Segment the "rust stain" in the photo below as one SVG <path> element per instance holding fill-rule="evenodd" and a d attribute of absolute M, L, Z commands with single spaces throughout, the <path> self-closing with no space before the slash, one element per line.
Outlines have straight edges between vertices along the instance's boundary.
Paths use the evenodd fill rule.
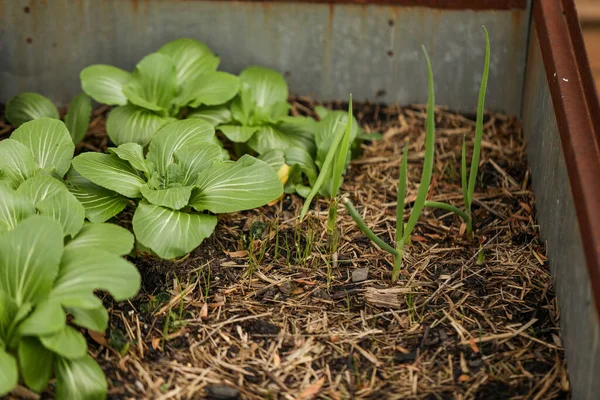
<path fill-rule="evenodd" d="M 521 32 L 521 27 L 523 20 L 524 11 L 518 10 L 513 10 L 511 13 L 511 44 L 513 49 L 520 49 L 521 39 L 522 41 Z M 510 64 L 515 71 L 519 62 L 520 52 L 516 51 L 510 52 Z M 516 88 L 513 88 L 508 95 L 510 98 L 514 98 Z M 491 43 L 492 48 L 494 43 Z"/>
<path fill-rule="evenodd" d="M 37 32 L 38 27 L 42 26 L 44 22 L 40 22 L 40 11 L 42 20 L 43 20 L 43 14 L 45 10 L 40 10 L 40 8 L 46 8 L 47 4 L 45 0 L 35 1 L 37 0 L 30 0 L 28 3 L 29 12 L 26 17 L 24 22 L 27 29 L 26 33 L 30 33 Z M 31 43 L 29 40 L 27 43 Z"/>
<path fill-rule="evenodd" d="M 330 38 L 331 36 L 333 26 L 334 10 L 334 4 L 330 3 L 329 6 L 329 12 L 328 17 L 329 21 L 328 28 L 328 34 Z"/>
<path fill-rule="evenodd" d="M 428 51 L 430 55 L 434 56 L 436 51 L 435 50 L 437 46 L 437 41 L 440 35 L 437 34 L 441 25 L 441 21 L 440 20 L 444 17 L 445 13 L 439 10 L 434 10 L 431 14 L 431 22 L 430 22 L 432 33 L 431 37 L 430 48 L 426 50 Z"/>
<path fill-rule="evenodd" d="M 329 4 L 328 23 L 326 29 L 326 34 L 324 38 L 323 54 L 321 83 L 321 87 L 324 88 L 324 92 L 328 92 L 331 84 L 332 59 L 333 47 L 333 29 L 334 23 L 335 9 L 334 4 Z"/>
<path fill-rule="evenodd" d="M 268 23 L 270 15 L 271 7 L 268 1 L 263 1 L 262 4 L 264 12 L 265 23 Z"/>
<path fill-rule="evenodd" d="M 134 14 L 139 12 L 140 10 L 140 0 L 129 0 L 131 3 L 131 7 Z M 148 6 L 150 5 L 150 1 L 148 0 L 142 0 L 145 7 L 146 11 L 148 11 Z"/>
<path fill-rule="evenodd" d="M 363 19 L 364 20 L 367 15 L 367 5 L 365 4 L 361 4 L 360 6 L 361 12 Z"/>
<path fill-rule="evenodd" d="M 76 2 L 76 6 L 79 13 L 82 18 L 84 14 L 84 9 L 83 5 L 82 0 L 77 0 Z"/>
<path fill-rule="evenodd" d="M 522 24 L 523 12 L 524 11 L 516 10 L 511 11 L 511 18 L 512 38 L 512 42 L 513 48 L 517 49 L 521 38 L 520 33 L 520 29 Z"/>

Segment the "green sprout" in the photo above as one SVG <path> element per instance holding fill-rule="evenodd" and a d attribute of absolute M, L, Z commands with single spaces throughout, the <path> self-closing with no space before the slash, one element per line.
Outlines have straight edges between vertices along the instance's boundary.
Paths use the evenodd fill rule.
<path fill-rule="evenodd" d="M 461 162 L 461 179 L 464 207 L 464 211 L 452 205 L 442 202 L 428 201 L 424 202 L 426 207 L 439 208 L 457 214 L 465 221 L 467 238 L 471 239 L 473 235 L 471 206 L 473 202 L 473 198 L 479 163 L 483 130 L 484 104 L 489 72 L 490 54 L 490 48 L 488 31 L 482 26 L 485 34 L 486 50 L 483 74 L 479 93 L 476 122 L 475 138 L 474 142 L 473 155 L 471 161 L 471 166 L 468 178 L 467 179 L 466 145 L 466 141 L 463 136 Z"/>
<path fill-rule="evenodd" d="M 337 217 L 337 208 L 339 201 L 338 194 L 343 181 L 343 177 L 346 166 L 351 143 L 351 136 L 353 127 L 352 104 L 352 95 L 350 95 L 349 102 L 346 129 L 334 129 L 335 134 L 328 152 L 320 172 L 315 183 L 307 197 L 300 214 L 300 221 L 304 218 L 307 213 L 313 198 L 317 195 L 324 184 L 329 184 L 328 190 L 330 197 L 330 202 L 327 226 L 329 235 L 334 235 Z"/>
<path fill-rule="evenodd" d="M 398 183 L 396 230 L 396 248 L 391 247 L 375 234 L 367 225 L 348 198 L 344 198 L 343 202 L 347 210 L 362 232 L 374 243 L 380 248 L 394 256 L 394 265 L 392 273 L 392 282 L 397 281 L 402 264 L 404 247 L 410 240 L 411 234 L 426 203 L 426 197 L 429 189 L 433 168 L 434 148 L 435 130 L 434 107 L 435 102 L 434 93 L 433 74 L 429 57 L 424 46 L 423 51 L 427 62 L 428 82 L 428 97 L 426 127 L 425 159 L 417 196 L 410 214 L 408 222 L 404 226 L 404 206 L 406 193 L 408 144 L 404 147 Z"/>

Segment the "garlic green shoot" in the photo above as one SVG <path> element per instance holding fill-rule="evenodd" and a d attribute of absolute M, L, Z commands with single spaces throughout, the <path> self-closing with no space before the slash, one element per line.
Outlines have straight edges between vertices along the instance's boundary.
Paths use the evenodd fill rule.
<path fill-rule="evenodd" d="M 333 232 L 337 216 L 337 196 L 342 183 L 342 177 L 346 167 L 351 138 L 353 127 L 352 104 L 352 96 L 350 95 L 348 112 L 345 130 L 340 129 L 333 128 L 334 136 L 316 181 L 306 199 L 300 214 L 300 220 L 303 220 L 309 209 L 312 199 L 318 194 L 325 184 L 329 185 L 328 190 L 331 201 L 328 222 L 328 231 Z"/>
<path fill-rule="evenodd" d="M 408 242 L 426 202 L 426 198 L 429 188 L 432 176 L 434 153 L 435 128 L 434 109 L 435 104 L 433 76 L 430 60 L 425 48 L 423 47 L 427 65 L 428 89 L 428 98 L 426 124 L 425 157 L 421 179 L 416 199 L 410 214 L 408 222 L 404 226 L 404 209 L 407 173 L 407 161 L 408 145 L 404 147 L 399 175 L 396 216 L 396 239 L 395 248 L 391 247 L 375 234 L 367 225 L 348 198 L 344 198 L 343 202 L 348 212 L 363 233 L 381 249 L 393 255 L 394 259 L 394 264 L 392 272 L 392 282 L 397 281 L 402 267 L 404 247 Z"/>
<path fill-rule="evenodd" d="M 465 137 L 463 139 L 461 157 L 461 177 L 464 211 L 450 204 L 440 202 L 428 201 L 424 205 L 428 207 L 437 208 L 452 212 L 458 215 L 465 221 L 467 238 L 471 239 L 473 235 L 472 218 L 472 214 L 471 210 L 477 175 L 480 157 L 482 136 L 483 132 L 484 105 L 489 73 L 490 55 L 490 47 L 488 31 L 484 26 L 485 42 L 486 46 L 485 53 L 485 59 L 482 79 L 480 87 L 477 110 L 475 135 L 473 152 L 469 174 L 467 178 L 466 143 Z"/>

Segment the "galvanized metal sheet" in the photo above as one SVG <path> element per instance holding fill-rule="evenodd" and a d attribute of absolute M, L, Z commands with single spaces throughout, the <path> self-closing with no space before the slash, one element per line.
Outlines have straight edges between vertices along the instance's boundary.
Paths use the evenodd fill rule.
<path fill-rule="evenodd" d="M 555 282 L 560 311 L 561 338 L 566 349 L 566 357 L 573 399 L 596 400 L 600 391 L 600 324 L 595 308 L 574 201 L 572 194 L 559 130 L 535 28 L 532 32 L 524 95 L 523 127 L 527 143 L 529 165 L 531 170 L 533 187 L 536 197 L 537 218 L 541 229 L 541 235 L 547 244 L 547 252 Z"/>
<path fill-rule="evenodd" d="M 482 73 L 484 42 L 481 25 L 485 25 L 490 32 L 493 49 L 487 106 L 492 109 L 519 115 L 520 111 L 530 10 L 456 10 L 380 5 L 195 1 L 127 0 L 0 0 L 0 101 L 4 102 L 21 91 L 38 91 L 65 105 L 80 89 L 78 74 L 83 67 L 96 63 L 112 64 L 131 71 L 139 59 L 168 41 L 180 37 L 192 37 L 207 43 L 222 59 L 221 69 L 235 73 L 252 64 L 266 65 L 285 74 L 293 94 L 308 95 L 321 100 L 346 99 L 351 92 L 356 100 L 371 100 L 389 103 L 424 103 L 427 97 L 425 66 L 420 46 L 425 45 L 432 58 L 436 83 L 436 102 L 457 110 L 472 111 L 476 108 L 478 88 Z"/>

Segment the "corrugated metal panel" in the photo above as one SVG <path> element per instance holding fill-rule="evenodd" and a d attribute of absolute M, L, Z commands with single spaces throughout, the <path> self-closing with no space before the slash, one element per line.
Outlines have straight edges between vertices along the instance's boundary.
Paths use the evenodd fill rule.
<path fill-rule="evenodd" d="M 523 103 L 523 127 L 527 142 L 528 158 L 536 200 L 537 218 L 541 228 L 542 237 L 547 243 L 548 256 L 555 282 L 561 317 L 561 335 L 565 348 L 573 399 L 596 400 L 600 391 L 600 326 L 595 308 L 584 251 L 561 140 L 537 35 L 534 28 L 532 32 Z"/>
<path fill-rule="evenodd" d="M 20 91 L 28 90 L 39 91 L 61 104 L 67 103 L 79 90 L 78 72 L 88 64 L 109 63 L 130 70 L 143 55 L 155 50 L 167 41 L 183 36 L 193 37 L 205 42 L 222 57 L 222 69 L 236 74 L 250 64 L 266 65 L 284 73 L 294 94 L 309 95 L 322 100 L 345 99 L 351 91 L 357 100 L 367 99 L 390 103 L 424 103 L 426 99 L 426 77 L 420 45 L 425 44 L 432 58 L 436 82 L 436 102 L 458 110 L 475 110 L 484 53 L 484 42 L 480 26 L 485 25 L 490 32 L 493 49 L 488 101 L 489 108 L 520 115 L 530 10 L 447 10 L 421 7 L 417 8 L 382 5 L 194 1 L 72 0 L 0 0 L 0 101 L 5 101 Z"/>

